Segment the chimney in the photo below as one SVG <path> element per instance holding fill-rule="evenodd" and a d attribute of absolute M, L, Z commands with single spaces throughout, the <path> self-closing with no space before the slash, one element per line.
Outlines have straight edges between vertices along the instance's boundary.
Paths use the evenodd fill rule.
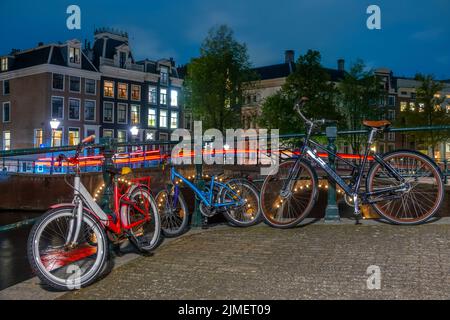
<path fill-rule="evenodd" d="M 295 51 L 293 50 L 286 50 L 285 53 L 285 63 L 294 63 L 295 61 Z"/>
<path fill-rule="evenodd" d="M 341 71 L 345 71 L 345 60 L 343 59 L 338 59 L 337 63 L 338 67 L 338 70 Z"/>
<path fill-rule="evenodd" d="M 45 44 L 43 42 L 39 42 L 38 45 L 38 47 L 43 46 Z"/>

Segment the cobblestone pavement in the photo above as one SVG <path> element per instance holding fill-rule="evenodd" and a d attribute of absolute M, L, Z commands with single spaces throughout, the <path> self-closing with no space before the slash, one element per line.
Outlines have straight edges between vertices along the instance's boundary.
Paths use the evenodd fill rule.
<path fill-rule="evenodd" d="M 412 227 L 401 227 L 382 224 L 370 225 L 330 225 L 319 223 L 314 225 L 287 230 L 272 229 L 264 225 L 246 229 L 227 227 L 212 228 L 206 232 L 188 235 L 172 242 L 156 251 L 154 257 L 140 257 L 116 269 L 104 279 L 80 291 L 64 295 L 62 299 L 336 299 L 450 299 L 450 225 L 431 224 Z M 381 290 L 371 290 L 367 289 L 367 267 L 377 265 L 381 270 Z"/>

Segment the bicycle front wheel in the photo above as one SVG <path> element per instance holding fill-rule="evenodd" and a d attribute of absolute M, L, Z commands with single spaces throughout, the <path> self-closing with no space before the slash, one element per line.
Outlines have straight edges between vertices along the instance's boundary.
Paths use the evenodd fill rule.
<path fill-rule="evenodd" d="M 384 193 L 372 197 L 369 199 L 377 201 L 371 205 L 377 213 L 389 221 L 396 224 L 410 225 L 422 223 L 431 218 L 438 210 L 442 204 L 444 193 L 444 187 L 441 175 L 434 162 L 426 156 L 420 153 L 413 151 L 397 151 L 384 155 L 382 159 L 392 167 L 405 181 L 406 187 L 402 190 L 396 191 L 389 194 Z M 385 167 L 376 162 L 370 169 L 367 179 L 367 188 L 368 192 L 375 192 L 387 188 L 401 186 L 401 182 L 396 179 Z"/>
<path fill-rule="evenodd" d="M 57 290 L 75 290 L 88 285 L 94 281 L 100 273 L 107 259 L 108 251 L 106 235 L 102 225 L 93 217 L 88 213 L 83 214 L 83 219 L 78 240 L 75 246 L 66 245 L 66 241 L 69 234 L 70 223 L 74 221 L 74 207 L 64 207 L 51 210 L 44 214 L 34 225 L 29 236 L 27 250 L 29 262 L 33 271 L 40 279 L 44 283 Z"/>
<path fill-rule="evenodd" d="M 316 173 L 310 165 L 304 160 L 289 160 L 279 165 L 278 171 L 266 177 L 261 190 L 260 200 L 263 216 L 267 224 L 273 227 L 280 228 L 289 228 L 295 226 L 303 220 L 311 210 L 315 203 L 318 195 L 317 188 L 318 181 Z"/>

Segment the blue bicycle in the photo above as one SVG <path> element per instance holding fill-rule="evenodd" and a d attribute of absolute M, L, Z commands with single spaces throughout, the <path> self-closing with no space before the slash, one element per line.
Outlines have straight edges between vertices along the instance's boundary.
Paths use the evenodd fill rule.
<path fill-rule="evenodd" d="M 233 179 L 222 183 L 216 176 L 212 176 L 209 182 L 206 182 L 204 188 L 200 189 L 193 183 L 181 174 L 173 167 L 170 168 L 170 179 L 172 183 L 158 193 L 156 197 L 158 209 L 161 219 L 161 225 L 163 233 L 166 237 L 175 237 L 181 235 L 187 230 L 189 217 L 187 205 L 180 190 L 180 184 L 182 183 L 194 192 L 196 198 L 200 200 L 200 210 L 202 214 L 206 219 L 220 213 L 222 213 L 230 224 L 234 226 L 243 227 L 253 226 L 262 220 L 259 199 L 259 193 L 257 189 L 250 181 L 241 178 Z"/>

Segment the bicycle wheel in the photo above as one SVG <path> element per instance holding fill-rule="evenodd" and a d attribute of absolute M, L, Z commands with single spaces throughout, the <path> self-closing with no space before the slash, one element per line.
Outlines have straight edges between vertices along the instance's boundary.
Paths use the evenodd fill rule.
<path fill-rule="evenodd" d="M 161 223 L 156 204 L 154 198 L 146 188 L 136 187 L 129 196 L 130 199 L 133 203 L 133 205 L 127 204 L 121 204 L 121 213 L 126 213 L 126 220 L 129 225 L 137 224 L 129 230 L 138 241 L 140 248 L 147 251 L 150 251 L 158 247 L 161 242 Z"/>
<path fill-rule="evenodd" d="M 81 225 L 80 233 L 77 245 L 73 247 L 65 245 L 68 236 L 70 223 L 74 218 L 74 207 L 65 207 L 51 210 L 46 213 L 36 222 L 31 230 L 28 240 L 27 251 L 28 259 L 32 269 L 42 282 L 57 290 L 75 290 L 88 285 L 94 281 L 100 273 L 107 259 L 108 254 L 107 237 L 102 225 L 92 216 L 88 213 L 84 213 Z"/>
<path fill-rule="evenodd" d="M 260 199 L 263 216 L 267 224 L 273 227 L 280 228 L 289 228 L 295 226 L 305 218 L 311 210 L 315 203 L 318 195 L 317 189 L 318 181 L 317 176 L 313 168 L 304 160 L 289 160 L 279 165 L 278 171 L 266 177 L 262 187 Z M 285 192 L 281 192 L 289 176 L 292 171 L 292 178 Z M 297 162 L 298 172 L 295 168 Z"/>
<path fill-rule="evenodd" d="M 175 196 L 175 188 L 171 185 L 169 188 L 161 190 L 156 197 L 157 206 L 161 221 L 162 231 L 165 237 L 171 238 L 179 236 L 187 231 L 189 217 L 187 205 L 179 189 L 178 190 Z"/>
<path fill-rule="evenodd" d="M 394 151 L 383 156 L 383 160 L 391 166 L 404 178 L 407 185 L 406 190 L 395 193 L 379 195 L 370 199 L 380 201 L 372 204 L 372 206 L 377 213 L 389 221 L 396 224 L 419 224 L 424 222 L 433 216 L 441 206 L 444 194 L 444 188 L 441 175 L 434 162 L 426 156 L 420 153 L 413 151 Z M 399 186 L 400 182 L 395 179 L 384 167 L 376 162 L 370 169 L 367 179 L 367 191 L 372 192 L 384 188 Z M 382 200 L 382 198 L 391 195 L 391 199 Z"/>
<path fill-rule="evenodd" d="M 225 217 L 233 226 L 246 227 L 254 225 L 261 221 L 261 214 L 258 191 L 255 186 L 245 179 L 233 179 L 226 183 L 227 188 L 222 189 L 219 197 L 220 203 L 235 202 L 240 204 L 223 207 L 223 213 Z"/>

